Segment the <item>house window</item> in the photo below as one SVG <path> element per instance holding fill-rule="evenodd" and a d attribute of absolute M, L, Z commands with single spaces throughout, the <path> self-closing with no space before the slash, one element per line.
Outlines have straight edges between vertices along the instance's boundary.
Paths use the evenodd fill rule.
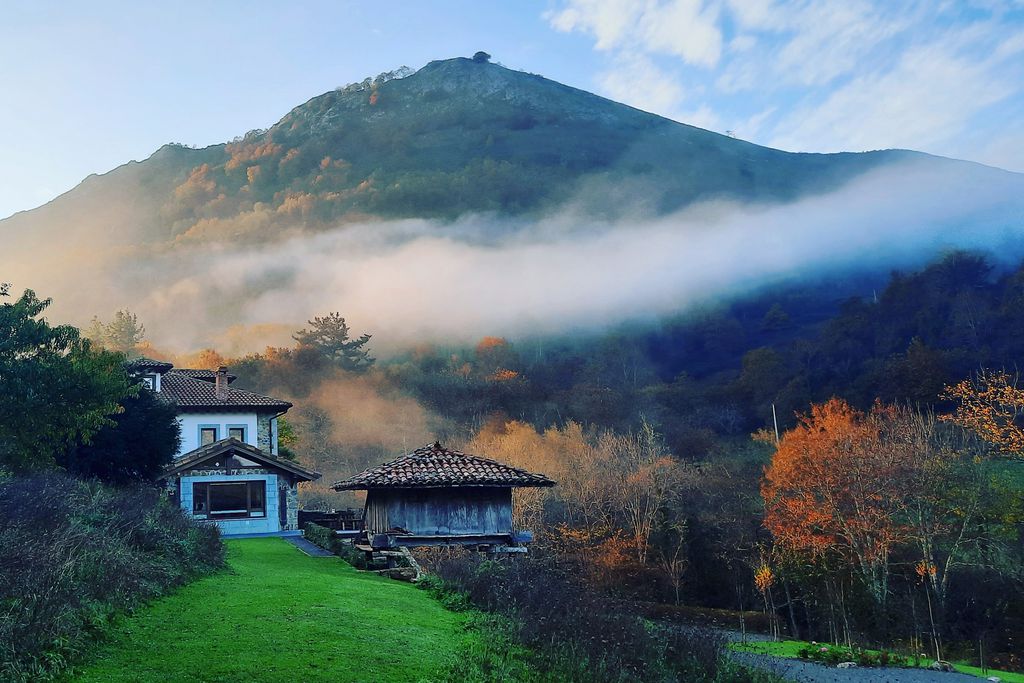
<path fill-rule="evenodd" d="M 228 426 L 228 437 L 235 438 L 245 443 L 246 437 L 246 426 Z"/>
<path fill-rule="evenodd" d="M 193 484 L 193 514 L 216 519 L 232 519 L 266 516 L 265 499 L 265 481 L 247 481 L 245 482 L 214 482 Z"/>
<path fill-rule="evenodd" d="M 152 374 L 148 375 L 141 376 L 141 382 L 144 387 L 152 391 L 156 391 L 156 375 Z"/>
<path fill-rule="evenodd" d="M 208 445 L 218 440 L 218 426 L 202 426 L 200 429 L 200 446 Z"/>

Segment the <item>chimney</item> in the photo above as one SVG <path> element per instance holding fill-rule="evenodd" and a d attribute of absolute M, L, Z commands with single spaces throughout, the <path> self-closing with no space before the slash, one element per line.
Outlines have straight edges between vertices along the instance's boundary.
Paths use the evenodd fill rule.
<path fill-rule="evenodd" d="M 229 393 L 228 387 L 227 370 L 226 366 L 220 366 L 216 372 L 215 381 L 215 396 L 218 401 L 227 401 Z"/>

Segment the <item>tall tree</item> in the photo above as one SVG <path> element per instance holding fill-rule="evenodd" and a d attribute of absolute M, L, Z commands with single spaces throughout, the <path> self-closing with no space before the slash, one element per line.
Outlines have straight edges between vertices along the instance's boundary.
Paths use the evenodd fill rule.
<path fill-rule="evenodd" d="M 825 403 L 812 406 L 810 414 L 801 417 L 798 425 L 784 435 L 765 474 L 762 492 L 766 504 L 765 525 L 781 545 L 788 549 L 816 555 L 838 554 L 855 566 L 875 602 L 883 605 L 888 593 L 889 561 L 891 550 L 910 536 L 911 529 L 906 522 L 908 469 L 907 450 L 918 445 L 886 436 L 888 410 L 878 405 L 868 416 L 835 397 Z"/>
<path fill-rule="evenodd" d="M 145 337 L 145 327 L 139 320 L 137 315 L 127 310 L 119 310 L 109 322 L 105 323 L 98 318 L 94 316 L 84 334 L 95 344 L 108 350 L 122 353 L 130 357 L 137 354 L 137 348 Z"/>
<path fill-rule="evenodd" d="M 0 467 L 16 471 L 53 465 L 57 456 L 78 441 L 87 441 L 103 426 L 110 424 L 110 415 L 119 410 L 119 402 L 133 391 L 124 368 L 122 355 L 94 348 L 75 328 L 67 325 L 51 326 L 40 316 L 50 303 L 50 299 L 40 300 L 32 290 L 26 290 L 16 301 L 0 304 L 0 456 Z M 9 286 L 0 284 L 0 299 L 9 297 Z"/>
<path fill-rule="evenodd" d="M 122 484 L 134 481 L 154 481 L 164 467 L 171 463 L 180 445 L 180 429 L 175 406 L 147 389 L 137 387 L 137 394 L 124 397 L 120 403 L 120 409 L 112 418 L 112 423 L 103 427 L 86 443 L 80 443 L 56 457 L 57 464 L 78 475 L 98 478 L 114 484 Z"/>
<path fill-rule="evenodd" d="M 301 346 L 312 348 L 344 370 L 356 372 L 364 371 L 373 365 L 375 359 L 369 356 L 369 350 L 364 348 L 371 338 L 371 334 L 364 334 L 355 339 L 350 339 L 350 331 L 345 319 L 337 312 L 331 312 L 327 316 L 317 317 L 308 321 L 310 328 L 301 330 L 292 336 Z"/>

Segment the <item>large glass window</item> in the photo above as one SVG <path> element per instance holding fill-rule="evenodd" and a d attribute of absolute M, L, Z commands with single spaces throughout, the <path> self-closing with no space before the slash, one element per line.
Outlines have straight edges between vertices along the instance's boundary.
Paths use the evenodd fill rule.
<path fill-rule="evenodd" d="M 193 483 L 193 514 L 221 519 L 232 518 L 265 517 L 266 513 L 265 506 L 265 493 L 266 481 Z"/>

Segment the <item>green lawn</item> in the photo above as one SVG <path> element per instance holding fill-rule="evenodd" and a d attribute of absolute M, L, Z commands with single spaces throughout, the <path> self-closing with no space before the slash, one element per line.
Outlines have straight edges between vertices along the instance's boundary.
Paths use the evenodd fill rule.
<path fill-rule="evenodd" d="M 805 641 L 784 640 L 775 642 L 769 641 L 754 641 L 746 643 L 730 643 L 730 648 L 737 651 L 750 652 L 788 658 L 798 658 L 799 650 L 811 644 Z M 1024 674 L 999 671 L 992 669 L 983 674 L 981 668 L 954 662 L 953 664 L 957 670 L 963 673 L 984 678 L 991 676 L 997 676 L 1005 683 L 1024 683 Z M 922 659 L 922 666 L 929 666 L 933 660 L 928 659 Z"/>
<path fill-rule="evenodd" d="M 473 646 L 474 633 L 465 629 L 468 615 L 447 611 L 426 592 L 407 584 L 356 571 L 338 558 L 311 558 L 279 538 L 226 541 L 230 569 L 193 583 L 121 620 L 94 658 L 76 670 L 73 681 L 238 683 L 244 681 L 440 681 L 459 655 Z"/>

